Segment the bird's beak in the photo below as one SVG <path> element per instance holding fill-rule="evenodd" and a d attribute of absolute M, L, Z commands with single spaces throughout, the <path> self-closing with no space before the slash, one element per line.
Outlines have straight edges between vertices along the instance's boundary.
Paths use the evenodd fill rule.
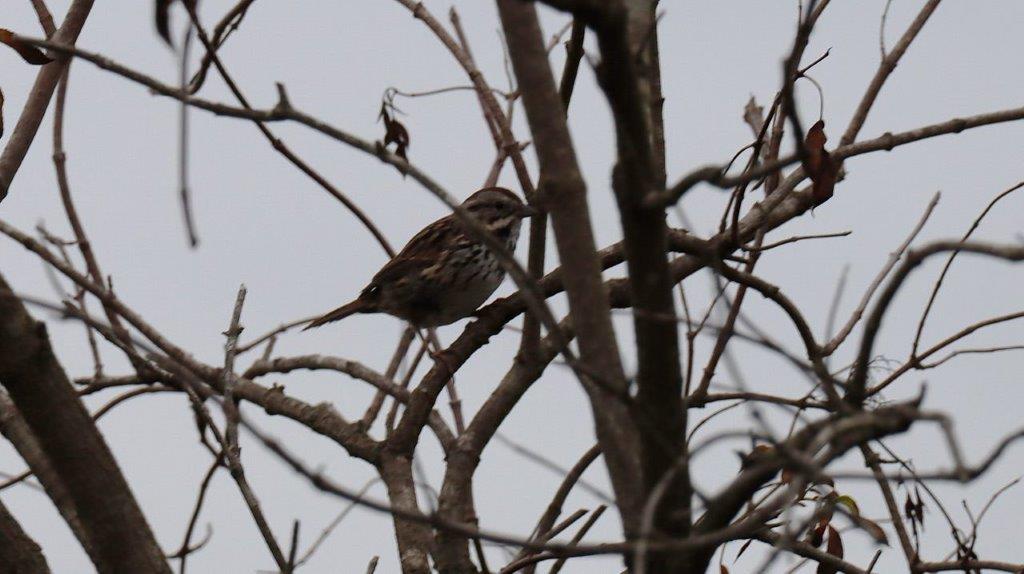
<path fill-rule="evenodd" d="M 524 204 L 520 209 L 519 213 L 520 217 L 524 218 L 528 218 L 532 216 L 536 215 L 540 212 L 537 209 L 531 206 Z"/>

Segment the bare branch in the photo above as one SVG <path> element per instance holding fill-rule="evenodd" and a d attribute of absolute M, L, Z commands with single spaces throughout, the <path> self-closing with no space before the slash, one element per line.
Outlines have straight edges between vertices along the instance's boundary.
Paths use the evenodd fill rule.
<path fill-rule="evenodd" d="M 110 452 L 53 354 L 44 327 L 33 320 L 4 281 L 0 278 L 0 379 L 72 498 L 89 541 L 90 556 L 101 571 L 171 572 L 124 478 Z"/>
<path fill-rule="evenodd" d="M 895 69 L 897 64 L 938 6 L 941 0 L 929 0 L 925 5 L 889 54 L 885 55 L 875 75 L 872 79 L 847 128 L 840 140 L 840 145 L 844 146 L 853 142 L 860 130 L 884 83 Z M 884 25 L 885 17 L 883 13 L 883 30 L 879 33 L 884 33 Z"/>
<path fill-rule="evenodd" d="M 545 197 L 541 199 L 551 216 L 562 266 L 568 270 L 566 287 L 574 326 L 581 335 L 579 342 L 582 360 L 592 369 L 611 381 L 612 391 L 621 392 L 625 389 L 625 380 L 600 274 L 583 182 L 550 68 L 534 6 L 513 0 L 499 0 L 498 7 L 521 89 L 541 168 L 545 175 Z M 639 504 L 636 489 L 639 484 L 635 462 L 637 439 L 625 406 L 588 384 L 598 435 L 612 479 L 620 510 L 625 519 L 627 533 L 631 531 Z"/>
<path fill-rule="evenodd" d="M 29 574 L 49 574 L 50 570 L 38 544 L 27 535 L 16 520 L 2 503 L 0 503 L 0 561 L 8 571 Z"/>
<path fill-rule="evenodd" d="M 844 342 L 863 315 L 875 292 L 882 283 L 892 269 L 898 262 L 928 221 L 940 198 L 940 193 L 936 193 L 926 208 L 924 213 L 905 241 L 894 251 L 890 253 L 888 260 L 867 289 L 859 304 L 846 323 L 822 349 L 823 354 L 830 355 Z"/>
<path fill-rule="evenodd" d="M 67 57 L 61 57 L 56 61 L 41 68 L 29 93 L 19 118 L 5 148 L 0 155 L 0 203 L 8 195 L 11 184 L 35 136 L 55 89 L 66 68 Z M 56 44 L 73 45 L 82 29 L 93 5 L 93 0 L 75 0 L 69 8 L 61 27 L 50 36 Z"/>
<path fill-rule="evenodd" d="M 949 256 L 933 288 L 921 317 L 919 321 L 912 348 L 912 356 L 916 356 L 921 336 L 929 314 L 945 278 L 951 266 L 959 251 L 954 251 Z M 994 197 L 973 222 L 960 240 L 965 241 L 970 238 L 981 222 L 998 202 L 1024 186 L 1023 180 Z"/>
<path fill-rule="evenodd" d="M 865 323 L 863 339 L 859 351 L 852 379 L 849 384 L 846 400 L 852 404 L 859 406 L 864 399 L 867 376 L 867 368 L 876 338 L 886 311 L 905 280 L 914 269 L 930 256 L 947 251 L 960 251 L 985 255 L 1014 262 L 1024 260 L 1024 246 L 1007 246 L 979 243 L 948 241 L 940 241 L 928 244 L 918 250 L 911 251 L 904 262 L 893 275 Z"/>

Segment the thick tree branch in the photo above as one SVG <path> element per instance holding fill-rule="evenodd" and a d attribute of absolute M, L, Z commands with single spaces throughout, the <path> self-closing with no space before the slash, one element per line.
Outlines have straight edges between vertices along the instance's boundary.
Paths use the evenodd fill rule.
<path fill-rule="evenodd" d="M 27 535 L 16 520 L 2 503 L 0 503 L 0 563 L 5 571 L 20 574 L 49 574 L 50 570 L 38 544 Z"/>
<path fill-rule="evenodd" d="M 31 472 L 38 480 L 62 517 L 88 554 L 92 555 L 90 539 L 79 518 L 78 513 L 70 494 L 29 427 L 6 392 L 0 391 L 0 430 L 28 465 Z"/>
<path fill-rule="evenodd" d="M 114 459 L 51 350 L 45 328 L 31 318 L 6 283 L 0 277 L 0 379 L 68 491 L 90 542 L 94 564 L 100 572 L 170 572 L 164 556 Z"/>
<path fill-rule="evenodd" d="M 518 0 L 498 0 L 499 12 L 508 42 L 514 70 L 518 79 L 546 189 L 541 205 L 550 213 L 562 266 L 572 319 L 578 333 L 581 358 L 593 371 L 601 373 L 613 392 L 625 393 L 626 382 L 612 325 L 591 226 L 585 188 L 545 50 L 535 6 Z M 629 413 L 619 399 L 592 384 L 587 386 L 596 422 L 598 438 L 608 467 L 627 533 L 631 533 L 640 507 L 636 458 L 638 438 Z"/>
<path fill-rule="evenodd" d="M 655 24 L 654 3 L 649 0 L 631 0 L 619 3 L 609 3 L 606 15 L 595 27 L 602 56 L 598 77 L 612 110 L 616 128 L 617 162 L 613 171 L 613 185 L 622 225 L 636 340 L 638 372 L 633 417 L 640 436 L 642 478 L 646 497 L 684 453 L 687 420 L 683 400 L 678 334 L 673 295 L 673 285 L 668 266 L 668 231 L 663 207 L 646 203 L 646 198 L 661 192 L 664 183 L 652 136 L 651 82 L 654 75 L 648 47 L 652 41 Z M 655 511 L 654 523 L 659 533 L 672 537 L 686 536 L 690 525 L 690 490 L 689 471 L 687 467 L 673 474 L 675 478 L 661 504 Z M 655 555 L 652 568 L 675 568 Z"/>

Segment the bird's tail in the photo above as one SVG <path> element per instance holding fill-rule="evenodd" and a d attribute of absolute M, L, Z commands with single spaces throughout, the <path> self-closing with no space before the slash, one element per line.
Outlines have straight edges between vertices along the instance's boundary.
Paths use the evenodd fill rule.
<path fill-rule="evenodd" d="M 327 313 L 311 321 L 308 325 L 303 328 L 303 331 L 318 327 L 328 323 L 343 319 L 353 314 L 371 311 L 370 307 L 367 301 L 360 298 Z"/>

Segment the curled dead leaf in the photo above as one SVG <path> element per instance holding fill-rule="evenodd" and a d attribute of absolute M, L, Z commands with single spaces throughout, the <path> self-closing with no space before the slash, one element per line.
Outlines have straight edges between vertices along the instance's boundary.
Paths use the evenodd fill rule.
<path fill-rule="evenodd" d="M 155 23 L 158 33 L 161 37 L 168 45 L 173 46 L 173 42 L 170 35 L 170 28 L 169 9 L 175 0 L 156 0 L 155 5 Z M 185 4 L 194 9 L 198 5 L 198 0 L 182 0 Z"/>
<path fill-rule="evenodd" d="M 742 545 L 740 549 L 737 553 L 735 560 L 738 560 L 747 549 L 752 545 L 753 539 L 749 539 Z"/>
<path fill-rule="evenodd" d="M 28 63 L 34 65 L 46 65 L 54 60 L 37 48 L 16 37 L 10 30 L 0 28 L 0 43 L 6 44 L 13 49 Z"/>
<path fill-rule="evenodd" d="M 806 135 L 804 144 L 807 154 L 803 161 L 803 167 L 812 181 L 812 195 L 816 206 L 823 203 L 832 197 L 839 170 L 839 165 L 824 147 L 827 140 L 824 130 L 825 122 L 819 119 L 810 129 Z"/>
<path fill-rule="evenodd" d="M 870 535 L 874 539 L 876 543 L 880 544 L 889 545 L 888 538 L 883 528 L 877 523 L 869 519 L 861 517 L 858 521 L 858 526 Z"/>
<path fill-rule="evenodd" d="M 393 143 L 396 145 L 395 154 L 407 161 L 407 149 L 410 145 L 411 139 L 408 131 L 403 124 L 396 119 L 389 110 L 387 102 L 382 104 L 379 118 L 384 122 L 385 128 L 385 136 L 383 142 L 385 147 Z"/>
<path fill-rule="evenodd" d="M 809 545 L 817 548 L 823 543 L 826 530 L 829 526 L 828 521 L 825 519 L 819 521 L 817 525 L 809 532 L 806 540 Z"/>
<path fill-rule="evenodd" d="M 174 0 L 156 0 L 155 7 L 155 22 L 158 33 L 168 45 L 173 45 L 170 35 L 169 24 L 169 8 Z"/>
<path fill-rule="evenodd" d="M 904 504 L 904 516 L 907 521 L 913 521 L 915 518 L 915 510 L 916 508 L 911 497 L 909 493 L 907 493 Z"/>
<path fill-rule="evenodd" d="M 844 550 L 843 545 L 839 531 L 830 525 L 828 528 L 828 541 L 826 550 L 830 554 L 838 558 L 844 558 Z"/>
<path fill-rule="evenodd" d="M 827 553 L 835 557 L 840 559 L 844 557 L 844 550 L 842 541 L 839 532 L 829 524 L 827 531 L 828 535 L 828 540 L 826 548 Z M 836 567 L 822 563 L 818 563 L 817 574 L 835 574 L 839 571 Z"/>

